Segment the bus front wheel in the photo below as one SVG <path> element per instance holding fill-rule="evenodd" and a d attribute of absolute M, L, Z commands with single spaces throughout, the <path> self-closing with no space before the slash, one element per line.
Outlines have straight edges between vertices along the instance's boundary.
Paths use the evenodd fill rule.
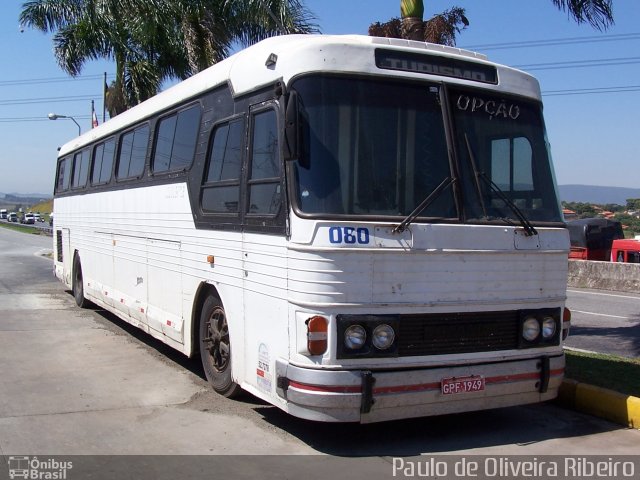
<path fill-rule="evenodd" d="M 217 393 L 229 398 L 237 396 L 241 390 L 240 386 L 232 380 L 231 369 L 231 346 L 227 318 L 221 302 L 216 296 L 209 296 L 203 304 L 199 328 L 199 348 L 203 366 L 207 379 Z"/>
<path fill-rule="evenodd" d="M 73 266 L 72 281 L 72 292 L 76 303 L 79 307 L 84 308 L 88 306 L 89 301 L 85 298 L 84 293 L 83 278 L 80 258 L 77 254 L 74 258 Z"/>

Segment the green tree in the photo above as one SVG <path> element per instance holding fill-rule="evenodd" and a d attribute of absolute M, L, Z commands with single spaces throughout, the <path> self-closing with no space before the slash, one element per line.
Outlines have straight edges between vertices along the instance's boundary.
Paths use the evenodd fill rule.
<path fill-rule="evenodd" d="M 640 211 L 640 199 L 627 199 L 626 202 L 626 206 L 627 210 L 638 211 Z"/>
<path fill-rule="evenodd" d="M 24 3 L 19 22 L 26 26 L 53 33 L 54 53 L 58 63 L 69 75 L 78 76 L 86 62 L 95 59 L 112 59 L 116 66 L 116 76 L 107 93 L 109 111 L 112 116 L 156 94 L 164 80 L 172 78 L 183 79 L 227 57 L 235 44 L 246 46 L 267 37 L 287 32 L 309 33 L 318 31 L 311 15 L 299 0 L 31 0 Z"/>
<path fill-rule="evenodd" d="M 383 23 L 377 22 L 369 26 L 369 35 L 380 36 L 432 42 L 448 45 L 455 45 L 456 34 L 469 25 L 464 9 L 455 7 L 435 16 L 429 20 L 424 21 L 424 0 L 400 0 L 401 19 L 395 18 Z M 565 12 L 578 23 L 588 23 L 593 27 L 599 30 L 606 30 L 613 22 L 612 0 L 551 0 L 556 7 Z"/>

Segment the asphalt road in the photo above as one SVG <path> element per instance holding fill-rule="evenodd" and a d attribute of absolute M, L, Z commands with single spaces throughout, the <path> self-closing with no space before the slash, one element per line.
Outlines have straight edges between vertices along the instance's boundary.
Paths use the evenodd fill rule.
<path fill-rule="evenodd" d="M 624 455 L 637 454 L 640 443 L 640 431 L 622 428 L 609 422 L 547 404 L 367 425 L 322 424 L 296 419 L 247 394 L 239 400 L 227 400 L 210 391 L 200 365 L 102 311 L 77 309 L 72 297 L 52 275 L 52 260 L 41 255 L 49 248 L 52 239 L 0 229 L 0 460 L 0 479 L 6 478 L 9 464 L 19 455 L 36 456 L 87 455 L 73 458 L 78 463 L 94 462 L 91 478 L 346 478 L 363 479 L 392 478 L 393 458 L 439 455 Z M 79 464 L 66 478 L 89 478 L 70 474 L 82 471 Z"/>
<path fill-rule="evenodd" d="M 574 348 L 629 357 L 640 358 L 640 294 L 569 288 L 567 305 L 572 312 L 572 325 L 566 345 Z"/>

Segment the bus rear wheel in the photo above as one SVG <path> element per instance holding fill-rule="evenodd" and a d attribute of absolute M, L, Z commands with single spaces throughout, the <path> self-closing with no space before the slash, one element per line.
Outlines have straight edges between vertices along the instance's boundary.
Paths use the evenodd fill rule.
<path fill-rule="evenodd" d="M 90 302 L 84 297 L 83 277 L 80 258 L 77 254 L 74 258 L 73 266 L 72 281 L 72 290 L 75 301 L 78 306 L 82 308 L 86 308 Z"/>
<path fill-rule="evenodd" d="M 199 328 L 199 348 L 203 366 L 207 379 L 217 393 L 229 398 L 237 396 L 241 390 L 240 386 L 232 380 L 231 369 L 231 346 L 227 318 L 221 302 L 216 296 L 209 296 L 203 304 Z"/>

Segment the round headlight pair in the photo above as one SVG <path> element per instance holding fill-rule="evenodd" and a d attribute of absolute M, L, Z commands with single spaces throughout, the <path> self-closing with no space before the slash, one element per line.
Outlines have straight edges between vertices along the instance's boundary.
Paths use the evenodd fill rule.
<path fill-rule="evenodd" d="M 374 347 L 380 350 L 385 350 L 391 347 L 395 338 L 395 333 L 392 327 L 387 324 L 380 324 L 373 329 L 372 336 L 372 343 Z M 367 334 L 364 327 L 358 324 L 349 326 L 345 331 L 344 338 L 344 343 L 347 348 L 351 350 L 357 350 L 361 348 L 365 345 L 367 338 Z"/>
<path fill-rule="evenodd" d="M 531 342 L 535 341 L 542 332 L 542 337 L 546 340 L 552 338 L 556 331 L 556 323 L 554 318 L 549 316 L 545 316 L 540 323 L 536 317 L 527 317 L 523 323 L 522 335 L 525 340 Z"/>

